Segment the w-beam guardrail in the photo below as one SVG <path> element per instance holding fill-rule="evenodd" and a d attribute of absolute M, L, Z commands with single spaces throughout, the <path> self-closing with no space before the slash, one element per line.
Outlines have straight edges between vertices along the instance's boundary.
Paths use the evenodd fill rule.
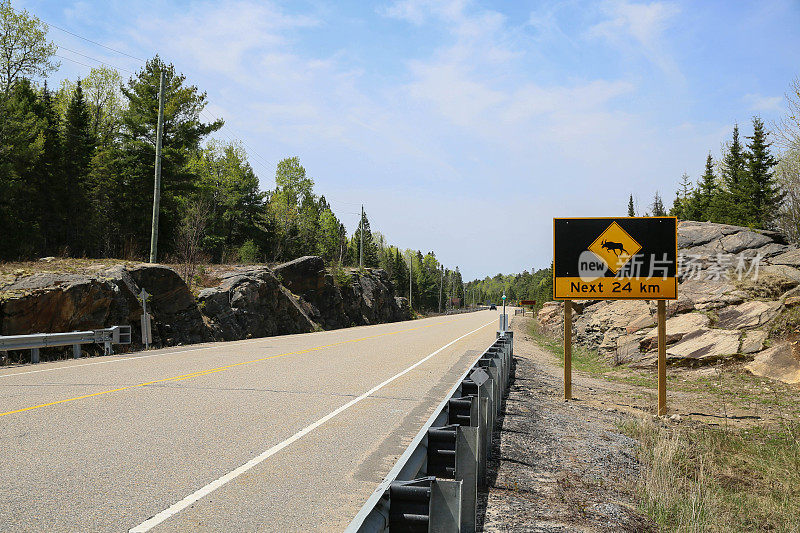
<path fill-rule="evenodd" d="M 50 347 L 73 346 L 73 357 L 78 358 L 82 355 L 82 344 L 104 344 L 104 355 L 112 355 L 112 344 L 131 344 L 131 327 L 127 325 L 95 330 L 60 333 L 44 333 L 24 335 L 0 336 L 0 351 L 25 350 L 31 350 L 31 363 L 38 363 L 40 359 L 40 349 Z"/>
<path fill-rule="evenodd" d="M 477 490 L 487 486 L 487 461 L 492 451 L 492 436 L 511 375 L 513 351 L 513 331 L 498 331 L 497 338 L 473 364 L 437 408 L 385 478 L 379 485 L 346 529 L 346 533 L 409 532 L 437 532 L 472 533 L 476 531 Z"/>

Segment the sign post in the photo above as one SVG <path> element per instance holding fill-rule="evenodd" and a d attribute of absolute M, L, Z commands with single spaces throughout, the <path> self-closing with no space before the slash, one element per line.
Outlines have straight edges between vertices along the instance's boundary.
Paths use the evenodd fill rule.
<path fill-rule="evenodd" d="M 667 414 L 666 391 L 666 309 L 665 300 L 658 300 L 657 305 L 657 322 L 658 344 L 658 370 L 658 416 L 663 416 Z"/>
<path fill-rule="evenodd" d="M 572 324 L 572 301 L 567 299 L 564 303 L 564 400 L 572 400 L 571 373 L 571 356 Z"/>
<path fill-rule="evenodd" d="M 553 299 L 564 301 L 564 385 L 565 399 L 571 399 L 571 350 L 572 300 L 599 300 L 640 299 L 657 300 L 658 357 L 658 415 L 667 414 L 666 395 L 666 299 L 677 299 L 677 217 L 629 217 L 625 218 L 554 218 Z"/>

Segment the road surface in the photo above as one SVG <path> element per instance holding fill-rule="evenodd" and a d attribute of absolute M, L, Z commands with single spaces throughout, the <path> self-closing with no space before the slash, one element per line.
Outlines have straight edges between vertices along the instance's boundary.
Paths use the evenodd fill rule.
<path fill-rule="evenodd" d="M 189 346 L 115 356 L 57 362 L 2 369 L 0 379 L 0 531 L 342 531 L 460 375 L 494 339 L 499 315 L 495 310 L 459 315 L 306 334 Z"/>

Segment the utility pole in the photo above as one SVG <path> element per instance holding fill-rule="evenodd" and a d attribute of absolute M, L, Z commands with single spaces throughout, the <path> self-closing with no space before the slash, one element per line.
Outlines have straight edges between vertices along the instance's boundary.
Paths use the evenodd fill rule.
<path fill-rule="evenodd" d="M 359 264 L 359 268 L 362 269 L 363 267 L 363 237 L 364 209 L 362 204 L 361 208 L 361 212 L 360 231 L 359 229 L 360 237 L 360 249 Z"/>
<path fill-rule="evenodd" d="M 154 193 L 153 206 L 150 254 L 150 263 L 155 263 L 157 259 L 157 246 L 159 227 L 160 195 L 161 179 L 162 138 L 163 132 L 164 96 L 164 73 L 162 69 L 160 74 L 159 99 L 156 140 L 155 153 L 156 151 L 155 160 Z"/>
<path fill-rule="evenodd" d="M 441 272 L 440 281 L 439 302 L 439 306 L 438 310 L 440 314 L 442 311 L 442 298 L 443 280 L 444 270 L 443 266 L 444 265 L 440 266 L 440 274 Z"/>
<path fill-rule="evenodd" d="M 411 252 L 409 249 L 409 309 L 412 309 L 412 275 L 413 265 Z"/>

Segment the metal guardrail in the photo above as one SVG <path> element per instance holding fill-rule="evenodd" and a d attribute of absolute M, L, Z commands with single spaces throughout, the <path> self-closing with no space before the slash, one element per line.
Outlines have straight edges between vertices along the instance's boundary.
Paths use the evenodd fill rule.
<path fill-rule="evenodd" d="M 497 331 L 497 338 L 469 368 L 434 412 L 346 529 L 346 533 L 369 533 L 405 531 L 450 532 L 473 533 L 476 529 L 477 489 L 487 484 L 486 462 L 491 453 L 493 431 L 511 375 L 513 351 L 513 333 L 509 331 Z"/>
<path fill-rule="evenodd" d="M 127 325 L 96 330 L 70 332 L 62 333 L 46 333 L 23 335 L 0 336 L 0 351 L 31 350 L 31 363 L 38 363 L 40 358 L 40 349 L 50 347 L 73 346 L 73 356 L 78 359 L 82 353 L 81 345 L 86 344 L 104 344 L 104 354 L 109 355 L 113 353 L 112 344 L 131 344 L 131 327 Z"/>

